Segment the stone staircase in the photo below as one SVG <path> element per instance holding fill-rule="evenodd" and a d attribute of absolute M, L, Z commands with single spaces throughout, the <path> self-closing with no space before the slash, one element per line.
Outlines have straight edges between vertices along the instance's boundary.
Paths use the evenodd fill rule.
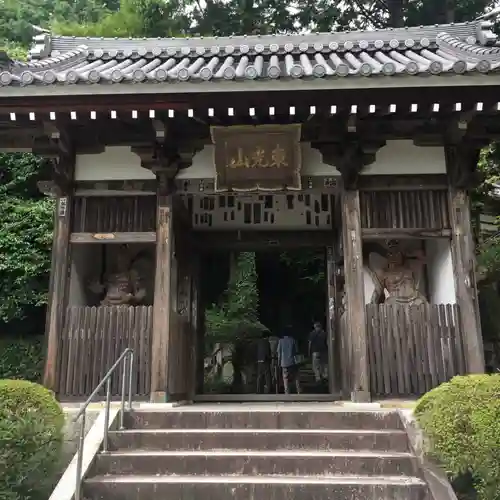
<path fill-rule="evenodd" d="M 432 500 L 427 487 L 422 479 L 417 460 L 410 451 L 408 440 L 398 413 L 391 411 L 372 412 L 319 410 L 310 404 L 307 409 L 293 409 L 295 405 L 271 408 L 255 406 L 251 411 L 222 406 L 202 409 L 194 406 L 165 411 L 136 411 L 126 416 L 126 430 L 110 432 L 110 452 L 98 456 L 84 484 L 84 495 L 87 500 L 291 500 Z"/>

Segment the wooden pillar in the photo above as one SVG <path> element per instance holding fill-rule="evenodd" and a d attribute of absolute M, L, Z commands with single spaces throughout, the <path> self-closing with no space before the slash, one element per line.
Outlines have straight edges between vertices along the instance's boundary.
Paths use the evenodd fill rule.
<path fill-rule="evenodd" d="M 466 357 L 467 373 L 484 373 L 485 369 L 484 352 L 478 306 L 475 272 L 475 247 L 472 233 L 469 194 L 463 189 L 458 189 L 451 187 L 449 191 L 450 220 L 452 228 L 452 253 L 457 301 L 459 306 L 464 346 Z"/>
<path fill-rule="evenodd" d="M 326 267 L 327 303 L 327 322 L 326 329 L 328 336 L 328 370 L 329 390 L 330 394 L 335 394 L 340 391 L 338 373 L 338 367 L 336 362 L 338 358 L 336 354 L 338 350 L 338 340 L 339 333 L 336 328 L 337 310 L 338 309 L 336 287 L 335 264 L 333 247 L 327 247 L 326 256 Z"/>
<path fill-rule="evenodd" d="M 60 341 L 64 327 L 65 310 L 67 306 L 67 294 L 70 260 L 70 250 L 71 216 L 73 197 L 71 195 L 57 197 L 55 210 L 53 243 L 52 250 L 52 260 L 47 318 L 46 345 L 47 346 L 43 379 L 44 386 L 56 392 L 59 383 L 57 370 Z"/>
<path fill-rule="evenodd" d="M 172 252 L 172 194 L 169 182 L 165 175 L 160 174 L 157 196 L 157 219 L 156 264 L 153 311 L 152 349 L 151 366 L 151 401 L 156 402 L 166 402 L 168 394 L 168 371 L 170 348 L 171 298 L 171 274 Z"/>
<path fill-rule="evenodd" d="M 351 344 L 351 356 L 349 360 L 351 373 L 343 374 L 343 380 L 351 380 L 351 397 L 353 401 L 365 402 L 370 400 L 370 393 L 369 366 L 363 269 L 359 190 L 357 186 L 359 175 L 363 168 L 375 161 L 377 151 L 385 145 L 385 141 L 378 139 L 362 138 L 356 132 L 356 126 L 355 121 L 350 124 L 346 123 L 348 132 L 338 138 L 338 142 L 326 143 L 312 143 L 312 147 L 316 148 L 321 152 L 324 163 L 334 166 L 341 174 L 342 183 L 341 196 L 341 208 L 345 282 L 346 306 L 346 331 L 344 335 Z"/>
<path fill-rule="evenodd" d="M 178 332 L 177 309 L 177 275 L 173 223 L 173 213 L 182 218 L 183 214 L 177 203 L 174 209 L 175 200 L 173 194 L 175 187 L 174 179 L 179 169 L 190 166 L 194 154 L 203 148 L 204 143 L 194 141 L 186 143 L 178 138 L 176 129 L 154 120 L 151 127 L 155 132 L 155 137 L 151 137 L 151 142 L 133 147 L 132 151 L 140 157 L 142 167 L 154 172 L 158 180 L 157 203 L 156 266 L 153 311 L 152 353 L 151 362 L 151 402 L 165 402 L 177 389 L 176 385 L 179 379 L 177 373 L 178 362 L 174 334 Z"/>
<path fill-rule="evenodd" d="M 192 249 L 190 256 L 191 292 L 190 293 L 190 324 L 189 367 L 189 380 L 188 399 L 193 400 L 197 393 L 198 361 L 199 352 L 198 339 L 199 320 L 198 315 L 199 300 L 200 276 L 200 266 L 199 255 L 197 249 Z"/>
<path fill-rule="evenodd" d="M 202 255 L 199 249 L 198 250 L 197 294 L 196 297 L 196 344 L 197 348 L 196 363 L 196 394 L 202 394 L 204 390 L 204 367 L 205 345 L 205 303 L 202 291 L 202 279 L 203 275 L 202 270 Z"/>
<path fill-rule="evenodd" d="M 459 306 L 467 370 L 468 373 L 484 373 L 485 369 L 484 353 L 476 284 L 476 274 L 475 245 L 473 236 L 471 220 L 470 199 L 467 188 L 473 184 L 480 148 L 474 144 L 464 143 L 458 145 L 448 146 L 446 150 L 446 157 L 449 181 L 449 200 L 450 222 L 452 233 L 451 245 L 457 302 Z"/>
<path fill-rule="evenodd" d="M 352 376 L 351 399 L 356 402 L 365 402 L 370 401 L 370 393 L 369 368 L 364 288 L 360 210 L 359 191 L 355 189 L 342 189 L 342 219 L 345 284 L 347 324 L 348 335 L 352 343 Z"/>
<path fill-rule="evenodd" d="M 67 305 L 68 285 L 70 269 L 70 241 L 73 201 L 73 191 L 72 182 L 74 173 L 75 159 L 74 152 L 68 147 L 65 153 L 60 152 L 58 160 L 54 160 L 54 181 L 40 183 L 39 187 L 44 193 L 56 197 L 56 202 L 54 218 L 54 229 L 52 251 L 52 258 L 46 328 L 46 353 L 43 377 L 43 385 L 57 393 L 59 383 L 58 368 L 59 347 L 64 327 L 65 316 Z"/>

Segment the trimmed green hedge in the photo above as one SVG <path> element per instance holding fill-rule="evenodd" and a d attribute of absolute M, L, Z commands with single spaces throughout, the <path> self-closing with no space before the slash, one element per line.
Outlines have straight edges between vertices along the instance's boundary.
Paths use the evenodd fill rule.
<path fill-rule="evenodd" d="M 60 468 L 60 457 L 63 440 L 64 414 L 52 392 L 37 384 L 19 380 L 0 380 L 0 471 L 0 499 L 5 500 L 46 500 L 49 495 L 54 479 Z"/>
<path fill-rule="evenodd" d="M 428 438 L 429 453 L 445 467 L 452 479 L 470 477 L 479 500 L 500 500 L 500 375 L 471 375 L 457 377 L 424 395 L 418 403 L 415 412 L 418 422 Z"/>
<path fill-rule="evenodd" d="M 43 370 L 44 356 L 44 352 L 43 337 L 7 337 L 0 340 L 0 379 L 22 379 L 34 382 L 40 382 Z"/>

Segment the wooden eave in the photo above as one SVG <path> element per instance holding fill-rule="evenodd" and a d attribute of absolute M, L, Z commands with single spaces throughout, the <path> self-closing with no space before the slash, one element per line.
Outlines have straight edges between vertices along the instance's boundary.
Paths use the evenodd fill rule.
<path fill-rule="evenodd" d="M 319 79 L 303 79 L 271 80 L 240 82 L 226 81 L 201 83 L 185 82 L 179 82 L 162 85 L 153 85 L 149 83 L 137 83 L 133 85 L 119 85 L 118 89 L 114 84 L 83 85 L 10 86 L 0 88 L 0 100 L 18 97 L 24 98 L 53 97 L 111 96 L 122 95 L 146 95 L 183 96 L 193 94 L 219 94 L 226 98 L 229 93 L 246 93 L 293 92 L 362 90 L 389 89 L 407 89 L 413 91 L 417 89 L 443 89 L 473 87 L 478 88 L 500 86 L 500 74 L 494 73 L 486 75 L 481 73 L 472 73 L 464 75 L 457 74 L 449 75 L 427 75 L 411 76 L 405 75 L 388 77 L 360 76 L 355 78 Z"/>

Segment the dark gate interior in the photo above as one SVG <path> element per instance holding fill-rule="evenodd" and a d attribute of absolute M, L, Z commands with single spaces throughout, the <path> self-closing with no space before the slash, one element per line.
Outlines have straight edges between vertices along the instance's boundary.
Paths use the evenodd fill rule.
<path fill-rule="evenodd" d="M 238 335 L 233 339 L 212 338 L 207 326 L 200 337 L 204 355 L 203 360 L 198 359 L 198 389 L 197 400 L 236 401 L 319 400 L 338 399 L 341 383 L 334 363 L 338 358 L 338 337 L 333 335 L 329 317 L 329 293 L 333 292 L 327 281 L 328 264 L 326 246 L 313 245 L 309 248 L 303 242 L 295 246 L 291 243 L 294 234 L 284 232 L 283 244 L 280 240 L 280 233 L 276 232 L 269 238 L 270 244 L 264 245 L 258 236 L 251 244 L 252 234 L 246 234 L 244 251 L 239 245 L 237 250 L 228 245 L 204 253 L 201 258 L 202 266 L 202 294 L 204 307 L 213 311 L 213 304 L 222 297 L 234 271 L 235 261 L 245 250 L 255 256 L 255 262 L 260 303 L 258 309 L 260 323 L 268 330 L 263 336 L 274 346 L 285 331 L 289 331 L 297 342 L 301 391 L 298 395 L 294 386 L 292 395 L 284 394 L 281 371 L 271 363 L 271 386 L 267 393 L 263 386 L 263 376 L 260 385 L 258 379 L 257 346 L 262 336 L 260 332 Z M 327 335 L 328 350 L 324 356 L 324 379 L 317 384 L 308 350 L 308 337 L 315 321 L 320 322 Z M 309 269 L 290 269 L 288 262 L 297 256 L 298 251 Z M 313 284 L 301 283 L 302 274 L 316 272 L 320 282 Z M 218 288 L 213 284 L 219 282 Z"/>

